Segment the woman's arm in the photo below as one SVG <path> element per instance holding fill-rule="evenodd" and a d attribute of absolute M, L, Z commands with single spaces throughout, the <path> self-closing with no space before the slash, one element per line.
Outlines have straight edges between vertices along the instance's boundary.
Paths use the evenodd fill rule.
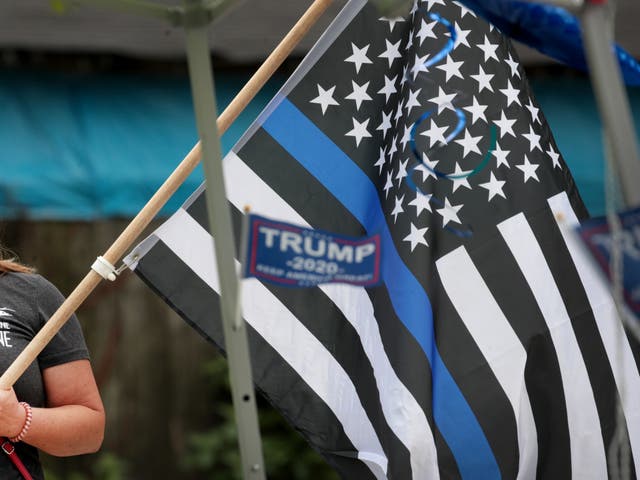
<path fill-rule="evenodd" d="M 96 452 L 100 447 L 104 436 L 105 413 L 95 380 L 88 360 L 79 360 L 44 369 L 43 378 L 47 401 L 47 408 L 33 408 L 32 424 L 22 440 L 49 454 L 56 456 L 67 456 Z M 5 402 L 7 415 L 11 415 L 15 418 L 15 404 L 11 405 L 10 401 L 0 402 L 0 406 Z M 18 429 L 24 424 L 25 414 L 23 408 L 19 407 L 22 411 Z M 0 400 L 7 395 L 6 391 L 0 393 Z M 16 435 L 20 430 L 11 433 L 6 431 L 6 435 Z"/>

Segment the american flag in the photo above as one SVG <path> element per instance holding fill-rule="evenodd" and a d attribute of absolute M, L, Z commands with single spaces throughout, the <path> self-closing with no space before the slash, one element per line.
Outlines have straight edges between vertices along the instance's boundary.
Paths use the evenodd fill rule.
<path fill-rule="evenodd" d="M 616 424 L 616 405 L 622 405 L 634 471 L 640 466 L 640 387 L 638 345 L 629 341 L 615 316 L 610 294 L 594 275 L 568 229 L 587 216 L 579 195 L 509 41 L 496 29 L 456 2 L 440 0 L 417 1 L 408 18 L 383 19 L 365 0 L 350 1 L 282 89 L 224 161 L 227 190 L 238 240 L 244 204 L 264 216 L 347 235 L 381 234 L 383 285 L 371 289 L 333 284 L 298 291 L 245 279 L 243 295 L 256 386 L 345 479 L 527 478 L 606 478 L 609 474 L 606 455 Z M 219 307 L 217 279 L 202 187 L 161 227 L 131 253 L 141 258 L 134 266 L 136 272 L 202 334 L 224 349 L 221 323 L 210 320 Z"/>

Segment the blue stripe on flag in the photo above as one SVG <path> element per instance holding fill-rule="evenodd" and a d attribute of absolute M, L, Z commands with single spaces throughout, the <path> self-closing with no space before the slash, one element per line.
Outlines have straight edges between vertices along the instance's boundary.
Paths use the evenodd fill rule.
<path fill-rule="evenodd" d="M 433 321 L 431 305 L 428 296 L 418 281 L 400 258 L 386 223 L 375 186 L 353 161 L 288 100 L 284 99 L 263 124 L 263 128 L 294 158 L 316 178 L 352 213 L 370 234 L 380 233 L 383 256 L 382 275 L 397 315 L 419 343 L 432 367 L 433 397 L 433 413 L 435 422 L 456 459 L 462 478 L 496 479 L 501 477 L 496 460 L 478 421 L 441 358 L 433 337 Z"/>

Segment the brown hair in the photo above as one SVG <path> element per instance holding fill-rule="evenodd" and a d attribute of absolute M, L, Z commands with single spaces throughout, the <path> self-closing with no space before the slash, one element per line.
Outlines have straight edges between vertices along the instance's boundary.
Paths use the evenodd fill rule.
<path fill-rule="evenodd" d="M 26 266 L 12 260 L 0 260 L 0 274 L 10 272 L 30 273 L 34 271 L 31 267 Z"/>
<path fill-rule="evenodd" d="M 10 272 L 31 273 L 35 271 L 34 269 L 28 266 L 22 264 L 18 262 L 15 256 L 11 257 L 11 252 L 0 246 L 0 274 Z"/>

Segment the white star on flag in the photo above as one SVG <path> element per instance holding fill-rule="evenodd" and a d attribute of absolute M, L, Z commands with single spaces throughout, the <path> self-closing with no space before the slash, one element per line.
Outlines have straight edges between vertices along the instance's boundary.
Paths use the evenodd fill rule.
<path fill-rule="evenodd" d="M 345 136 L 350 136 L 354 137 L 356 142 L 356 146 L 358 146 L 363 138 L 368 138 L 373 136 L 368 132 L 367 127 L 370 119 L 366 119 L 363 123 L 358 121 L 352 117 L 353 123 L 353 129 L 346 133 Z"/>
<path fill-rule="evenodd" d="M 385 192 L 385 198 L 388 198 L 389 190 L 393 187 L 392 172 L 387 172 L 387 176 L 385 185 L 384 185 L 383 189 Z"/>
<path fill-rule="evenodd" d="M 456 163 L 454 172 L 450 174 L 447 178 L 453 182 L 452 191 L 453 193 L 460 187 L 465 187 L 471 190 L 471 186 L 468 182 L 468 174 L 473 170 L 463 171 L 458 163 Z"/>
<path fill-rule="evenodd" d="M 390 144 L 391 145 L 389 153 L 389 158 L 392 159 L 394 154 L 397 152 L 397 133 L 393 138 Z"/>
<path fill-rule="evenodd" d="M 438 96 L 430 99 L 427 101 L 438 104 L 438 113 L 442 113 L 442 110 L 447 109 L 455 110 L 452 103 L 457 94 L 457 93 L 450 94 L 446 94 L 443 89 L 439 85 L 439 91 Z"/>
<path fill-rule="evenodd" d="M 433 31 L 438 22 L 436 21 L 427 24 L 426 20 L 422 20 L 421 27 L 419 31 L 416 36 L 420 39 L 419 45 L 422 46 L 422 44 L 426 38 L 437 38 L 437 36 Z"/>
<path fill-rule="evenodd" d="M 385 75 L 385 81 L 384 87 L 376 93 L 385 95 L 385 100 L 387 103 L 391 95 L 397 93 L 396 83 L 397 79 L 397 75 L 392 79 L 391 79 Z"/>
<path fill-rule="evenodd" d="M 412 29 L 409 34 L 407 41 L 407 43 L 404 48 L 404 51 L 410 51 L 413 44 L 414 33 L 415 29 Z"/>
<path fill-rule="evenodd" d="M 437 160 L 430 160 L 424 152 L 422 155 L 422 163 L 415 168 L 416 171 L 420 171 L 422 174 L 422 182 L 426 181 L 428 178 L 432 177 L 437 180 L 438 178 L 435 172 L 436 170 L 436 165 L 440 162 Z"/>
<path fill-rule="evenodd" d="M 396 197 L 395 200 L 395 205 L 392 212 L 391 213 L 394 217 L 394 224 L 396 223 L 398 214 L 405 212 L 402 205 L 404 200 L 404 194 L 401 198 Z"/>
<path fill-rule="evenodd" d="M 445 78 L 445 82 L 447 82 L 454 76 L 462 79 L 463 77 L 460 71 L 460 69 L 464 62 L 462 61 L 454 61 L 452 57 L 448 55 L 446 63 L 436 66 L 436 68 L 444 71 L 446 75 Z"/>
<path fill-rule="evenodd" d="M 379 19 L 380 21 L 384 21 L 388 23 L 390 28 L 390 32 L 392 33 L 396 23 L 403 22 L 406 20 L 402 17 L 398 16 L 399 17 L 388 18 L 384 17 L 380 17 Z"/>
<path fill-rule="evenodd" d="M 525 154 L 524 159 L 524 163 L 515 166 L 523 172 L 524 176 L 524 184 L 529 180 L 527 179 L 533 178 L 534 180 L 540 182 L 537 176 L 536 171 L 539 166 L 538 164 L 534 164 L 530 163 L 527 156 Z"/>
<path fill-rule="evenodd" d="M 386 162 L 386 150 L 385 152 L 386 147 L 380 147 L 380 152 L 379 157 L 378 159 L 374 165 L 375 166 L 379 167 L 379 176 L 380 174 L 381 176 L 384 165 Z"/>
<path fill-rule="evenodd" d="M 429 227 L 426 227 L 419 229 L 411 222 L 411 232 L 402 240 L 411 243 L 411 251 L 413 251 L 419 244 L 423 245 L 428 246 L 428 244 L 424 236 Z"/>
<path fill-rule="evenodd" d="M 532 117 L 532 121 L 535 125 L 535 123 L 540 123 L 541 125 L 541 121 L 539 119 L 539 108 L 535 107 L 532 100 L 533 99 L 529 99 L 529 103 L 525 106 L 530 112 Z"/>
<path fill-rule="evenodd" d="M 411 135 L 412 125 L 405 125 L 403 135 L 400 141 L 400 143 L 402 146 L 402 152 L 406 148 L 406 144 L 411 140 Z"/>
<path fill-rule="evenodd" d="M 372 100 L 370 96 L 366 93 L 370 82 L 367 82 L 361 86 L 354 81 L 352 81 L 352 85 L 353 91 L 344 99 L 354 100 L 356 104 L 356 111 L 358 111 L 363 101 Z"/>
<path fill-rule="evenodd" d="M 433 145 L 438 143 L 443 144 L 447 144 L 445 133 L 449 127 L 445 126 L 440 128 L 436 123 L 434 119 L 431 119 L 429 128 L 418 135 L 425 136 L 429 138 L 429 147 L 433 146 Z"/>
<path fill-rule="evenodd" d="M 430 203 L 431 198 L 433 194 L 425 194 L 421 192 L 416 192 L 416 198 L 408 204 L 416 208 L 416 218 L 422 213 L 422 211 L 426 210 L 430 212 L 432 211 Z"/>
<path fill-rule="evenodd" d="M 413 18 L 418 9 L 418 4 L 420 0 L 413 0 L 412 7 L 410 11 L 410 16 Z"/>
<path fill-rule="evenodd" d="M 425 64 L 430 55 L 428 52 L 426 55 L 422 56 L 415 55 L 414 66 L 410 69 L 414 82 L 420 72 L 426 72 L 428 69 Z M 403 80 L 405 80 L 406 76 L 407 75 L 403 75 Z M 404 85 L 404 81 L 401 81 L 401 84 Z"/>
<path fill-rule="evenodd" d="M 335 90 L 336 86 L 333 86 L 326 91 L 322 86 L 318 84 L 317 86 L 318 90 L 318 96 L 310 101 L 312 103 L 321 105 L 322 114 L 325 115 L 328 106 L 333 105 L 339 105 L 339 103 L 333 98 L 333 94 Z"/>
<path fill-rule="evenodd" d="M 507 88 L 499 90 L 507 97 L 507 107 L 509 107 L 512 103 L 516 103 L 517 105 L 521 105 L 521 103 L 518 96 L 519 96 L 520 90 L 513 87 L 510 80 L 507 80 Z"/>
<path fill-rule="evenodd" d="M 542 148 L 540 144 L 540 140 L 541 136 L 535 133 L 533 129 L 532 125 L 529 125 L 529 133 L 522 134 L 523 137 L 527 138 L 530 144 L 530 149 L 531 153 L 536 148 L 542 151 Z"/>
<path fill-rule="evenodd" d="M 502 190 L 502 188 L 506 182 L 505 181 L 497 180 L 493 172 L 490 173 L 490 178 L 489 182 L 479 184 L 479 186 L 488 190 L 488 196 L 489 194 L 488 200 L 491 201 L 494 196 L 498 195 L 506 198 L 505 194 Z"/>
<path fill-rule="evenodd" d="M 461 223 L 456 213 L 464 206 L 462 205 L 452 205 L 446 197 L 444 198 L 445 205 L 441 208 L 435 210 L 442 216 L 443 222 L 443 227 L 447 225 L 451 221 L 457 223 Z"/>
<path fill-rule="evenodd" d="M 552 145 L 549 145 L 549 150 L 545 152 L 550 156 L 551 160 L 552 159 L 554 169 L 555 168 L 562 168 L 560 163 L 559 160 L 560 156 L 558 152 L 556 152 Z"/>
<path fill-rule="evenodd" d="M 478 146 L 479 141 L 482 140 L 483 136 L 472 137 L 468 129 L 465 129 L 465 134 L 464 138 L 454 141 L 463 147 L 463 157 L 466 157 L 470 152 L 474 152 L 479 154 L 481 153 Z"/>
<path fill-rule="evenodd" d="M 383 138 L 386 138 L 387 131 L 392 127 L 391 120 L 391 113 L 387 114 L 387 113 L 383 111 L 382 114 L 383 118 L 381 123 L 377 128 L 376 130 L 382 130 L 383 132 Z"/>
<path fill-rule="evenodd" d="M 371 64 L 372 62 L 366 55 L 368 49 L 370 45 L 370 43 L 362 48 L 357 47 L 355 44 L 351 43 L 352 49 L 352 55 L 345 59 L 345 63 L 346 62 L 354 63 L 356 70 L 358 74 L 360 69 L 363 64 Z"/>
<path fill-rule="evenodd" d="M 470 75 L 472 78 L 478 82 L 478 93 L 480 93 L 485 89 L 486 89 L 493 93 L 493 88 L 490 82 L 494 75 L 495 74 L 488 74 L 484 72 L 482 66 L 479 66 L 478 74 Z"/>
<path fill-rule="evenodd" d="M 511 70 L 511 76 L 515 76 L 518 78 L 520 78 L 519 66 L 518 62 L 516 62 L 512 57 L 510 52 L 507 59 L 506 57 L 505 62 L 507 63 Z"/>
<path fill-rule="evenodd" d="M 472 114 L 472 124 L 476 123 L 477 120 L 481 119 L 486 122 L 486 117 L 484 112 L 489 106 L 479 104 L 478 99 L 474 96 L 472 100 L 472 106 L 463 107 L 463 109 Z"/>
<path fill-rule="evenodd" d="M 485 39 L 483 44 L 479 44 L 476 46 L 483 51 L 484 55 L 484 61 L 487 62 L 491 58 L 495 59 L 496 61 L 501 62 L 497 56 L 496 51 L 499 46 L 498 44 L 491 44 L 486 34 Z"/>
<path fill-rule="evenodd" d="M 494 120 L 494 122 L 500 129 L 500 138 L 502 139 L 505 134 L 509 134 L 514 137 L 517 136 L 513 130 L 513 126 L 517 120 L 516 118 L 512 120 L 507 118 L 503 110 L 502 112 L 500 120 Z"/>
<path fill-rule="evenodd" d="M 508 168 L 511 168 L 507 160 L 507 157 L 510 152 L 509 150 L 503 150 L 498 143 L 495 148 L 492 152 L 492 154 L 496 159 L 497 165 L 495 166 L 499 167 L 504 165 Z"/>
<path fill-rule="evenodd" d="M 403 116 L 403 104 L 406 99 L 402 98 L 398 101 L 396 112 L 394 118 L 394 120 L 396 124 L 396 126 L 398 125 L 399 121 Z"/>
<path fill-rule="evenodd" d="M 468 36 L 471 32 L 471 30 L 462 30 L 458 24 L 459 23 L 455 23 L 456 37 L 454 48 L 456 48 L 460 45 L 465 45 L 466 47 L 470 47 L 470 46 L 467 39 Z M 446 35 L 449 35 L 448 31 Z"/>
<path fill-rule="evenodd" d="M 398 180 L 398 187 L 400 187 L 404 178 L 407 177 L 407 168 L 406 168 L 409 161 L 408 157 L 404 162 L 399 161 L 398 164 L 399 164 L 399 168 L 398 172 L 395 177 L 396 180 Z"/>
<path fill-rule="evenodd" d="M 421 88 L 418 89 L 414 91 L 412 89 L 409 93 L 409 98 L 408 98 L 404 107 L 407 111 L 407 116 L 409 116 L 411 112 L 412 109 L 416 107 L 421 107 L 421 103 L 419 102 L 418 97 L 421 91 Z"/>
<path fill-rule="evenodd" d="M 408 63 L 403 66 L 402 76 L 401 74 L 400 80 L 400 84 L 401 88 L 404 87 L 405 84 L 409 77 L 408 75 L 410 72 Z"/>
<path fill-rule="evenodd" d="M 396 58 L 402 58 L 402 55 L 399 50 L 400 48 L 401 40 L 399 40 L 393 45 L 389 40 L 385 39 L 386 45 L 386 50 L 377 57 L 382 58 L 387 58 L 390 69 L 393 63 Z"/>

